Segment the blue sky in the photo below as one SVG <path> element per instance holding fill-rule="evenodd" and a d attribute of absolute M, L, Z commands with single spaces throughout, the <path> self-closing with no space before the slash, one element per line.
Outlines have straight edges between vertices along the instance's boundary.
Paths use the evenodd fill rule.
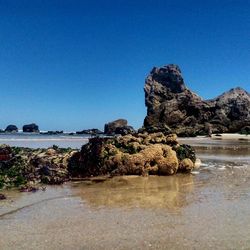
<path fill-rule="evenodd" d="M 153 67 L 173 63 L 180 65 L 187 86 L 205 98 L 211 98 L 233 87 L 240 86 L 250 91 L 250 0 L 190 1 L 124 0 L 59 1 L 51 0 L 16 0 L 8 1 L 0 0 L 0 112 L 0 128 L 4 128 L 9 124 L 15 124 L 21 127 L 24 123 L 36 122 L 42 130 L 78 130 L 96 127 L 102 129 L 105 122 L 120 118 L 127 118 L 130 124 L 137 128 L 141 126 L 146 113 L 143 88 L 145 77 Z"/>

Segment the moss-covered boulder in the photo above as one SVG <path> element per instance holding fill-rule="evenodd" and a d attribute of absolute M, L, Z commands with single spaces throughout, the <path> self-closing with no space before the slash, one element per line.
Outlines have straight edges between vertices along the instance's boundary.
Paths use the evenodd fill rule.
<path fill-rule="evenodd" d="M 112 138 L 94 138 L 90 139 L 88 144 L 84 145 L 80 151 L 73 155 L 69 162 L 69 166 L 68 168 L 70 175 L 80 177 L 86 177 L 102 175 L 145 175 L 149 174 L 164 175 L 171 175 L 176 173 L 179 169 L 181 161 L 186 158 L 190 160 L 192 163 L 195 162 L 195 155 L 194 151 L 190 146 L 178 144 L 176 134 L 171 134 L 165 135 L 161 132 L 151 133 L 144 132 L 131 135 L 120 136 Z M 182 164 L 182 172 L 188 172 L 192 170 L 189 165 Z M 185 171 L 185 165 L 188 169 Z"/>

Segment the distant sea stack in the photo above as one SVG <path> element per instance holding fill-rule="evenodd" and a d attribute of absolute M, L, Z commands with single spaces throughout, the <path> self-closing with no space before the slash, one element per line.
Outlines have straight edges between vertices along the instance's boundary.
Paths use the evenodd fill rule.
<path fill-rule="evenodd" d="M 118 134 L 125 135 L 129 134 L 133 134 L 135 131 L 133 127 L 128 125 L 128 121 L 125 119 L 117 119 L 117 120 L 110 122 L 106 124 L 105 123 L 104 130 L 104 134 L 111 135 Z"/>
<path fill-rule="evenodd" d="M 30 124 L 28 124 L 23 126 L 23 132 L 28 132 L 39 133 L 39 129 L 38 125 L 37 125 L 34 123 Z"/>
<path fill-rule="evenodd" d="M 145 94 L 145 102 L 147 109 L 147 115 L 144 121 L 145 130 L 154 128 L 159 129 L 168 127 L 175 133 L 180 136 L 186 136 L 205 135 L 213 133 L 233 133 L 243 131 L 250 126 L 250 94 L 243 89 L 238 87 L 230 90 L 211 100 L 204 100 L 195 93 L 188 89 L 185 84 L 180 69 L 177 65 L 172 64 L 158 68 L 154 67 L 146 79 L 144 88 Z"/>
<path fill-rule="evenodd" d="M 18 129 L 16 125 L 8 125 L 5 130 L 5 132 L 18 132 Z"/>

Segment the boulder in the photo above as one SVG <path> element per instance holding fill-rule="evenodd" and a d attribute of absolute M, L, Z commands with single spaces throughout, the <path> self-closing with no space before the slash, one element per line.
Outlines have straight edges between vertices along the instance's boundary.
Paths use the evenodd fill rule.
<path fill-rule="evenodd" d="M 23 132 L 32 132 L 39 133 L 39 129 L 38 125 L 37 125 L 33 123 L 32 124 L 28 124 L 23 126 Z"/>
<path fill-rule="evenodd" d="M 183 172 L 191 172 L 194 168 L 195 165 L 194 164 L 191 159 L 187 158 L 186 158 L 182 160 L 181 161 L 179 165 L 179 170 Z"/>
<path fill-rule="evenodd" d="M 8 125 L 5 130 L 5 132 L 18 132 L 18 129 L 16 125 Z"/>
<path fill-rule="evenodd" d="M 171 64 L 169 65 L 157 68 L 153 68 L 146 80 L 144 89 L 145 93 L 145 102 L 147 109 L 147 115 L 144 121 L 144 127 L 145 131 L 160 130 L 164 127 L 168 127 L 172 132 L 182 136 L 211 135 L 211 133 L 236 132 L 240 132 L 245 127 L 250 125 L 250 94 L 246 91 L 238 87 L 230 90 L 211 100 L 204 100 L 196 94 L 187 88 L 184 82 L 180 68 L 176 65 Z"/>
<path fill-rule="evenodd" d="M 123 119 L 120 119 L 113 121 L 106 124 L 105 123 L 104 130 L 104 134 L 109 134 L 107 135 L 115 134 L 115 130 L 120 127 L 124 127 L 129 125 L 128 124 L 127 120 Z"/>

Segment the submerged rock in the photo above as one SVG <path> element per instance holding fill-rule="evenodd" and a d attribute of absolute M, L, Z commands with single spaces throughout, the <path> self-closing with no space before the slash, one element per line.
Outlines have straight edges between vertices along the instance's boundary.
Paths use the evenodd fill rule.
<path fill-rule="evenodd" d="M 18 132 L 18 129 L 16 125 L 8 125 L 5 130 L 5 132 Z"/>
<path fill-rule="evenodd" d="M 153 68 L 146 80 L 144 89 L 145 93 L 145 101 L 147 109 L 147 115 L 144 121 L 144 126 L 149 132 L 152 127 L 160 130 L 163 126 L 168 126 L 172 131 L 180 136 L 192 136 L 215 133 L 230 132 L 240 132 L 243 127 L 250 126 L 250 94 L 246 91 L 240 88 L 234 88 L 227 92 L 226 92 L 214 99 L 206 101 L 190 90 L 186 86 L 183 79 L 180 68 L 176 65 L 172 64 L 158 68 Z"/>
<path fill-rule="evenodd" d="M 28 124 L 23 126 L 23 132 L 32 132 L 39 133 L 39 129 L 38 125 L 37 125 L 33 123 L 32 124 Z"/>

